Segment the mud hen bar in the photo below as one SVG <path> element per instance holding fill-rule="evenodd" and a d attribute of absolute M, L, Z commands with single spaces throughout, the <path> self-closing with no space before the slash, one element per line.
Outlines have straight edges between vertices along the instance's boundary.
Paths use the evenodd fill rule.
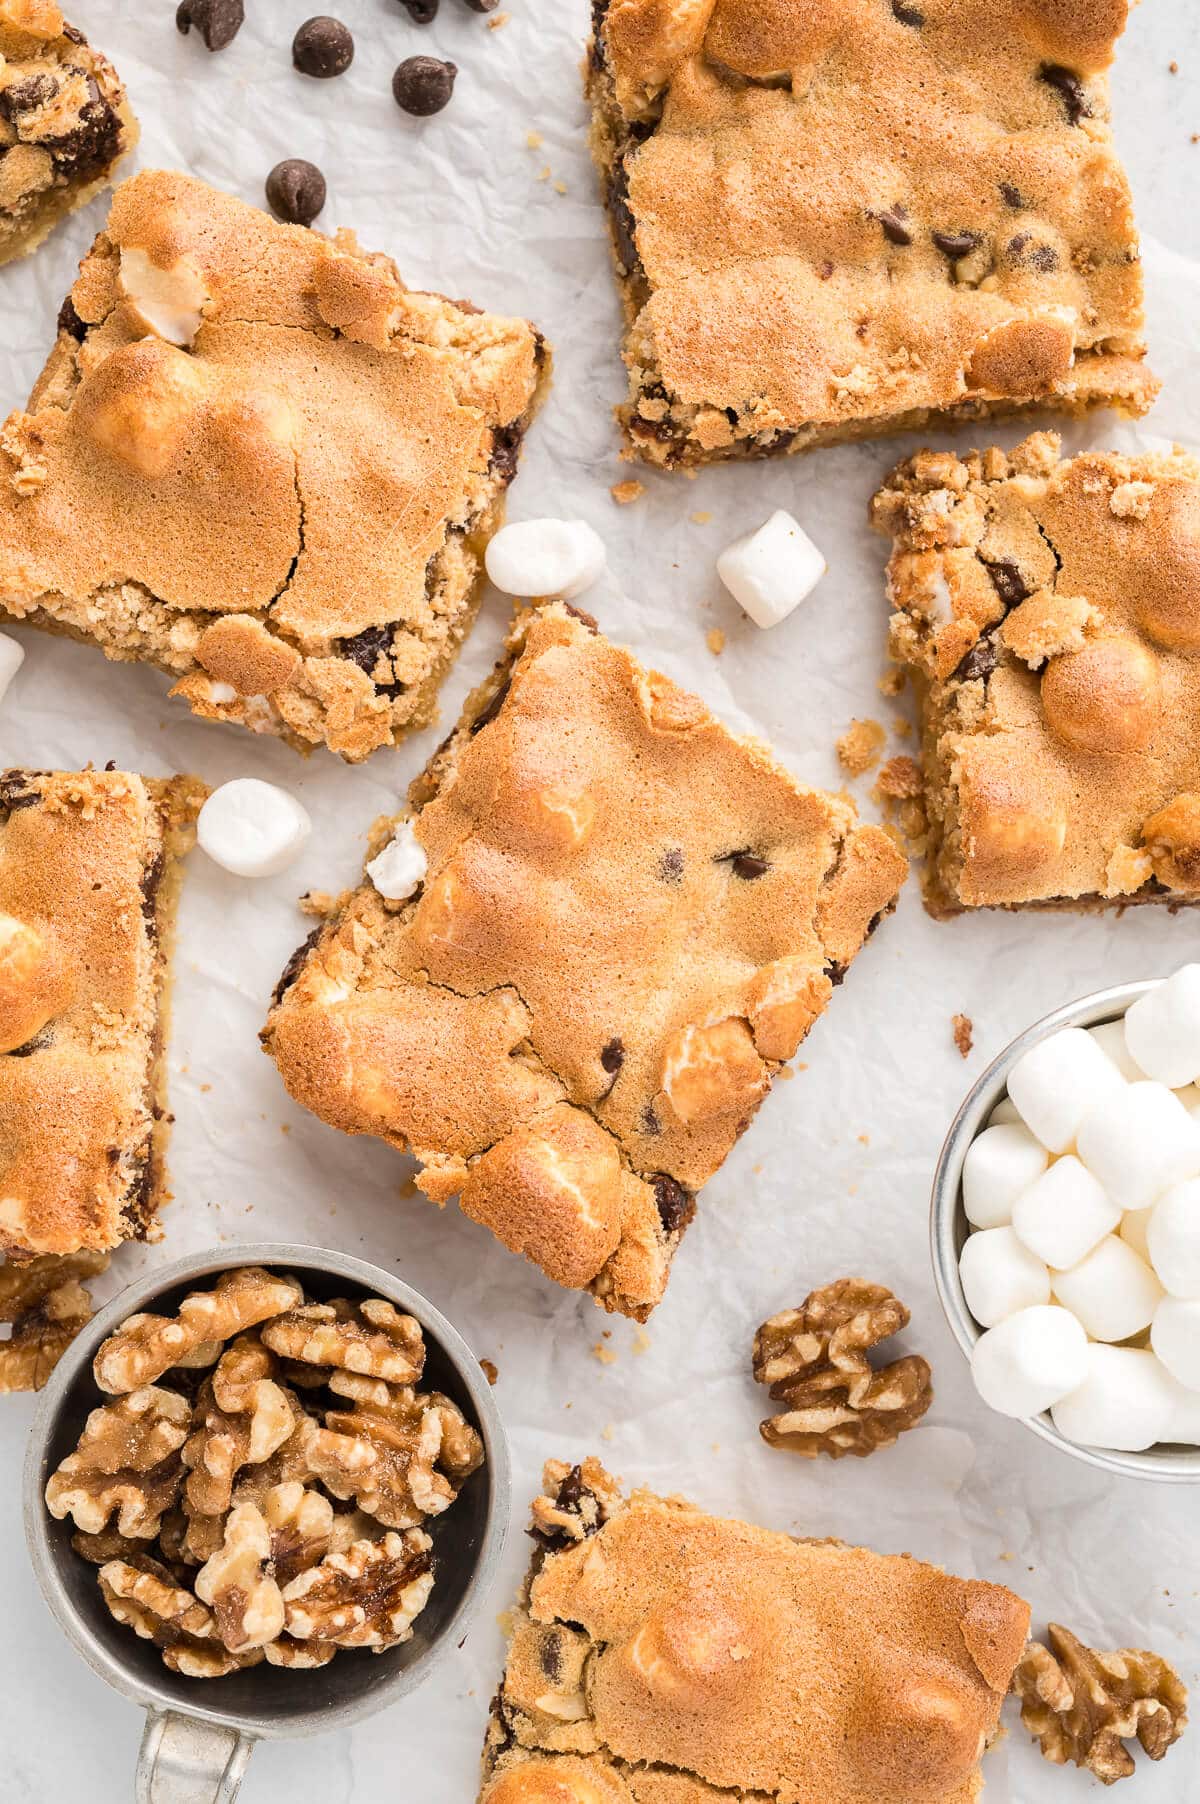
<path fill-rule="evenodd" d="M 138 129 L 116 71 L 61 14 L 51 0 L 0 0 L 0 265 L 34 250 L 61 219 L 88 201 L 111 180 L 116 166 L 137 141 Z"/>
<path fill-rule="evenodd" d="M 891 840 L 835 797 L 801 787 L 760 744 L 733 738 L 700 702 L 604 639 L 588 619 L 559 604 L 518 619 L 505 661 L 471 698 L 457 729 L 410 791 L 415 835 L 429 862 L 423 888 L 405 903 L 386 903 L 369 883 L 347 897 L 285 970 L 263 1038 L 293 1097 L 343 1131 L 375 1134 L 421 1160 L 420 1187 L 439 1204 L 458 1194 L 463 1210 L 563 1286 L 588 1289 L 605 1308 L 643 1319 L 659 1299 L 697 1189 L 717 1170 L 879 918 L 891 909 L 906 866 Z"/>
<path fill-rule="evenodd" d="M 577 1467 L 551 1461 L 544 1471 L 545 1494 L 533 1504 L 535 1559 L 512 1630 L 507 1666 L 486 1744 L 480 1804 L 704 1804 L 745 1799 L 777 1804 L 963 1804 L 978 1796 L 980 1756 L 991 1737 L 1029 1626 L 1029 1607 L 1002 1586 L 954 1577 L 908 1556 L 885 1556 L 834 1541 L 799 1540 L 736 1520 L 713 1518 L 679 1499 L 637 1490 L 628 1501 L 595 1458 Z"/>
<path fill-rule="evenodd" d="M 190 845 L 205 787 L 190 777 L 156 780 L 118 771 L 57 773 L 8 769 L 0 774 L 0 1252 L 21 1257 L 109 1250 L 125 1239 L 156 1237 L 166 1131 L 163 1049 L 168 973 L 181 858 Z"/>
<path fill-rule="evenodd" d="M 925 878 L 927 907 L 941 916 L 976 906 L 1053 905 L 1089 909 L 1138 903 L 1193 904 L 1200 899 L 1200 691 L 1195 680 L 1200 641 L 1200 462 L 1180 451 L 1135 457 L 1095 452 L 1061 460 L 1056 436 L 1037 433 L 1008 454 L 996 448 L 964 457 L 925 451 L 900 465 L 872 503 L 874 523 L 894 540 L 889 572 L 892 653 L 910 668 L 919 697 L 930 846 Z"/>
<path fill-rule="evenodd" d="M 1106 72 L 1127 12 L 1126 0 L 824 0 L 597 0 L 587 83 L 594 113 L 592 144 L 607 203 L 626 317 L 630 399 L 619 412 L 632 453 L 663 466 L 800 451 L 807 446 L 917 427 L 933 419 L 972 419 L 1045 405 L 1077 413 L 1101 404 L 1143 413 L 1157 390 L 1142 361 L 1142 280 L 1128 185 L 1111 143 Z"/>
<path fill-rule="evenodd" d="M 437 689 L 474 617 L 482 587 L 482 551 L 496 526 L 546 366 L 544 346 L 531 325 L 405 288 L 389 258 L 361 252 L 349 232 L 330 238 L 273 221 L 260 211 L 179 173 L 144 172 L 123 185 L 61 313 L 57 341 L 28 406 L 0 428 L 0 605 L 12 616 L 98 644 L 110 658 L 156 664 L 197 714 L 276 734 L 303 748 L 322 743 L 352 762 L 431 719 Z"/>

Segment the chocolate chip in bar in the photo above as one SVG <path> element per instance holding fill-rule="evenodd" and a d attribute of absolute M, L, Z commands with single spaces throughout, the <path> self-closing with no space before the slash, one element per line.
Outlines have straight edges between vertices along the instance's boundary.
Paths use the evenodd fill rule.
<path fill-rule="evenodd" d="M 419 54 L 407 59 L 398 66 L 393 75 L 392 88 L 394 99 L 401 109 L 416 117 L 428 117 L 440 112 L 451 98 L 457 73 L 456 64 Z"/>
<path fill-rule="evenodd" d="M 295 158 L 282 161 L 271 170 L 266 180 L 265 189 L 267 202 L 275 216 L 288 223 L 309 226 L 321 211 L 325 203 L 327 190 L 325 178 L 317 166 L 304 159 Z"/>
<path fill-rule="evenodd" d="M 208 50 L 212 52 L 226 48 L 233 40 L 244 22 L 244 0 L 182 0 L 176 11 L 176 25 L 179 32 L 185 36 L 194 27 Z"/>
<path fill-rule="evenodd" d="M 354 40 L 349 28 L 339 20 L 327 15 L 318 15 L 310 18 L 299 27 L 293 40 L 292 57 L 294 67 L 300 72 L 316 79 L 329 79 L 342 75 L 349 67 L 354 57 Z"/>
<path fill-rule="evenodd" d="M 400 3 L 408 13 L 413 23 L 420 25 L 426 25 L 432 23 L 438 14 L 440 0 L 400 0 Z"/>

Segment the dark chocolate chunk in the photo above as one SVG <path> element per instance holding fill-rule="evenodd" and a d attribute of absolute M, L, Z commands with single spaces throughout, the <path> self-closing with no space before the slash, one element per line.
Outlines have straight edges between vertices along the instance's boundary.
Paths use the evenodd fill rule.
<path fill-rule="evenodd" d="M 624 1062 L 625 1052 L 622 1040 L 618 1037 L 614 1037 L 603 1048 L 600 1055 L 600 1063 L 605 1072 L 615 1077 L 619 1072 Z"/>
<path fill-rule="evenodd" d="M 121 122 L 116 112 L 103 98 L 95 81 L 89 77 L 88 85 L 91 97 L 80 111 L 74 128 L 58 137 L 41 140 L 42 148 L 51 154 L 57 172 L 73 180 L 85 180 L 114 162 L 121 149 Z"/>
<path fill-rule="evenodd" d="M 0 114 L 11 123 L 16 123 L 24 113 L 34 111 L 52 101 L 59 92 L 59 84 L 53 75 L 47 72 L 41 72 L 14 82 L 0 91 Z"/>
<path fill-rule="evenodd" d="M 660 857 L 658 871 L 661 880 L 670 884 L 678 884 L 682 879 L 684 868 L 684 856 L 681 848 L 673 847 L 665 850 Z"/>
<path fill-rule="evenodd" d="M 997 652 L 991 639 L 986 637 L 979 640 L 966 655 L 953 673 L 954 680 L 964 682 L 985 679 L 994 671 L 997 661 Z"/>
<path fill-rule="evenodd" d="M 1038 70 L 1038 78 L 1056 91 L 1061 97 L 1071 126 L 1077 125 L 1082 117 L 1090 116 L 1091 111 L 1079 74 L 1063 65 L 1046 63 Z"/>
<path fill-rule="evenodd" d="M 665 1234 L 675 1234 L 688 1224 L 694 1213 L 694 1200 L 690 1193 L 676 1180 L 668 1174 L 656 1174 L 650 1180 L 654 1189 L 657 1209 Z"/>
<path fill-rule="evenodd" d="M 489 473 L 506 488 L 515 476 L 525 431 L 524 423 L 519 420 L 507 426 L 493 429 L 492 449 L 489 464 Z"/>
<path fill-rule="evenodd" d="M 591 633 L 599 633 L 598 623 L 594 615 L 589 612 L 578 607 L 569 601 L 562 604 L 565 612 L 585 626 Z"/>
<path fill-rule="evenodd" d="M 1024 210 L 1026 203 L 1019 189 L 1012 183 L 1005 181 L 999 184 L 999 191 L 1002 198 L 1009 207 L 1015 210 Z"/>
<path fill-rule="evenodd" d="M 1006 609 L 1011 609 L 1027 598 L 1031 592 L 1015 562 L 1007 558 L 986 564 L 991 581 Z"/>
<path fill-rule="evenodd" d="M 846 973 L 846 967 L 837 961 L 830 961 L 825 970 L 832 987 L 839 987 L 844 980 Z"/>
<path fill-rule="evenodd" d="M 511 685 L 511 679 L 506 679 L 484 709 L 471 723 L 470 734 L 474 736 L 496 718 L 503 706 Z"/>
<path fill-rule="evenodd" d="M 733 855 L 730 862 L 733 873 L 744 880 L 752 881 L 767 873 L 770 867 L 768 861 L 747 851 L 742 851 Z"/>
<path fill-rule="evenodd" d="M 538 1651 L 539 1663 L 547 1679 L 554 1683 L 560 1682 L 562 1675 L 562 1643 L 560 1637 L 555 1629 L 550 1629 L 541 1638 Z"/>
<path fill-rule="evenodd" d="M 643 1133 L 652 1137 L 661 1134 L 661 1123 L 651 1103 L 647 1103 L 643 1108 L 640 1119 L 640 1128 Z"/>
<path fill-rule="evenodd" d="M 978 234 L 968 230 L 954 232 L 934 230 L 931 234 L 934 245 L 952 261 L 960 260 L 979 244 L 980 239 Z"/>
<path fill-rule="evenodd" d="M 77 312 L 69 294 L 63 302 L 57 317 L 58 331 L 67 333 L 78 342 L 82 342 L 86 336 L 87 326 Z"/>
<path fill-rule="evenodd" d="M 891 0 L 893 15 L 899 23 L 914 28 L 921 28 L 925 22 L 924 14 L 916 7 L 910 4 L 905 0 Z"/>
<path fill-rule="evenodd" d="M 427 117 L 440 112 L 451 99 L 458 67 L 453 63 L 421 55 L 406 59 L 395 70 L 392 81 L 392 92 L 397 105 L 412 116 Z"/>
<path fill-rule="evenodd" d="M 176 11 L 176 25 L 180 33 L 186 35 L 194 25 L 208 51 L 219 51 L 230 44 L 244 22 L 244 0 L 182 0 Z"/>
<path fill-rule="evenodd" d="M 324 929 L 324 922 L 318 924 L 295 951 L 291 954 L 272 994 L 272 1006 L 277 1005 L 297 978 L 308 955 L 317 943 Z"/>
<path fill-rule="evenodd" d="M 892 243 L 899 246 L 910 246 L 913 241 L 913 233 L 908 218 L 908 211 L 903 205 L 897 204 L 889 210 L 875 215 L 887 239 Z"/>
<path fill-rule="evenodd" d="M 349 68 L 354 56 L 354 40 L 349 28 L 341 21 L 329 15 L 316 15 L 305 21 L 296 31 L 292 46 L 293 65 L 300 72 L 317 79 L 329 79 L 339 76 Z"/>
<path fill-rule="evenodd" d="M 425 25 L 433 22 L 437 15 L 439 8 L 440 0 L 400 0 L 400 4 L 406 9 L 414 23 L 420 25 Z"/>
<path fill-rule="evenodd" d="M 42 798 L 41 792 L 29 784 L 30 773 L 19 768 L 0 773 L 0 809 L 10 812 L 39 803 Z"/>
<path fill-rule="evenodd" d="M 146 922 L 153 928 L 156 923 L 157 896 L 165 870 L 165 855 L 160 852 L 144 872 L 140 881 L 140 886 L 142 898 L 141 911 Z"/>
<path fill-rule="evenodd" d="M 370 626 L 358 634 L 339 642 L 341 655 L 354 663 L 375 681 L 373 673 L 381 657 L 386 657 L 390 654 L 395 629 L 391 624 Z M 403 685 L 386 679 L 381 682 L 376 681 L 376 688 L 380 694 L 392 696 L 402 693 Z"/>
<path fill-rule="evenodd" d="M 611 173 L 608 190 L 608 206 L 617 256 L 622 268 L 629 274 L 633 274 L 641 268 L 636 241 L 636 224 L 628 199 L 629 188 L 627 167 L 623 157 L 616 160 Z"/>
<path fill-rule="evenodd" d="M 327 191 L 325 178 L 318 167 L 305 159 L 293 158 L 279 162 L 268 174 L 265 186 L 266 200 L 276 217 L 288 223 L 309 226 L 325 205 Z"/>

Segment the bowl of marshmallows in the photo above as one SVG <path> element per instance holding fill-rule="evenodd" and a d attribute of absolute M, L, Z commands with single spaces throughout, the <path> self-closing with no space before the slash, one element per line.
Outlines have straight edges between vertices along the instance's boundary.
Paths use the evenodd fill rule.
<path fill-rule="evenodd" d="M 1067 1005 L 1026 1030 L 988 1067 L 960 1108 L 941 1153 L 934 1180 L 931 1232 L 935 1277 L 950 1326 L 971 1362 L 973 1379 L 984 1401 L 1075 1456 L 1111 1471 L 1176 1482 L 1200 1482 L 1200 964 L 1189 964 L 1165 980 L 1120 986 Z"/>

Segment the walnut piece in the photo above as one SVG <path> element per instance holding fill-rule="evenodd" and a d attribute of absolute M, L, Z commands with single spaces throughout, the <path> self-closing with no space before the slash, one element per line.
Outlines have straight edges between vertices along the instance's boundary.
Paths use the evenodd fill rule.
<path fill-rule="evenodd" d="M 271 1565 L 277 1584 L 283 1586 L 321 1560 L 329 1549 L 335 1514 L 330 1500 L 318 1490 L 308 1488 L 297 1479 L 273 1485 L 264 1498 L 263 1515 L 271 1534 Z"/>
<path fill-rule="evenodd" d="M 82 1282 L 103 1272 L 110 1262 L 107 1253 L 82 1252 L 64 1256 L 48 1255 L 0 1265 L 0 1322 L 13 1325 L 9 1339 L 0 1344 L 0 1394 L 41 1390 L 71 1341 L 92 1317 L 92 1301 Z"/>
<path fill-rule="evenodd" d="M 929 1364 L 919 1355 L 907 1355 L 874 1370 L 867 1352 L 907 1325 L 911 1314 L 886 1287 L 857 1278 L 844 1278 L 811 1293 L 800 1308 L 786 1311 L 765 1322 L 756 1333 L 753 1357 L 754 1375 L 786 1409 L 759 1425 L 764 1441 L 812 1457 L 825 1453 L 835 1459 L 850 1454 L 862 1457 L 892 1443 L 923 1416 L 933 1397 Z"/>
<path fill-rule="evenodd" d="M 298 1640 L 332 1643 L 340 1647 L 371 1647 L 378 1652 L 411 1638 L 413 1621 L 426 1602 L 433 1584 L 430 1537 L 415 1527 L 400 1534 L 390 1531 L 379 1541 L 356 1541 L 343 1553 L 333 1553 L 291 1582 L 284 1590 L 286 1632 Z"/>
<path fill-rule="evenodd" d="M 1058 1765 L 1069 1761 L 1086 1768 L 1107 1785 L 1134 1773 L 1134 1759 L 1122 1742 L 1135 1737 L 1152 1760 L 1160 1760 L 1182 1733 L 1187 1723 L 1187 1689 L 1167 1661 L 1150 1651 L 1127 1648 L 1111 1652 L 1094 1652 L 1059 1624 L 1048 1625 L 1048 1647 L 1031 1640 L 1013 1675 L 1012 1687 L 1021 1702 L 1021 1722 L 1038 1741 L 1044 1758 Z"/>
<path fill-rule="evenodd" d="M 223 1273 L 212 1290 L 193 1293 L 184 1298 L 175 1319 L 146 1313 L 131 1317 L 99 1349 L 93 1366 L 97 1384 L 109 1393 L 122 1394 L 153 1382 L 171 1368 L 193 1359 L 206 1342 L 226 1340 L 298 1303 L 303 1295 L 297 1282 L 250 1266 Z"/>
<path fill-rule="evenodd" d="M 139 1606 L 143 1621 L 154 1618 L 162 1630 L 168 1629 L 197 1638 L 206 1638 L 214 1632 L 214 1616 L 194 1594 L 175 1583 L 168 1568 L 142 1553 L 127 1559 L 113 1559 L 100 1567 L 99 1578 L 106 1600 L 121 1599 Z"/>
<path fill-rule="evenodd" d="M 427 1395 L 348 1372 L 331 1374 L 330 1390 L 351 1400 L 351 1409 L 325 1411 L 325 1428 L 312 1436 L 309 1452 L 313 1472 L 336 1498 L 355 1501 L 359 1508 L 388 1528 L 403 1529 L 417 1526 L 424 1517 L 440 1514 L 454 1501 L 459 1484 L 482 1462 L 482 1444 L 451 1401 L 438 1393 Z"/>
<path fill-rule="evenodd" d="M 182 1460 L 188 1472 L 182 1500 L 189 1523 L 184 1544 L 188 1554 L 197 1560 L 209 1560 L 222 1543 L 221 1520 L 231 1506 L 235 1479 L 245 1467 L 266 1462 L 290 1439 L 300 1419 L 299 1409 L 269 1374 L 276 1368 L 273 1356 L 253 1335 L 242 1335 L 222 1355 L 209 1379 L 201 1387 L 195 1407 L 196 1426 L 183 1447 Z"/>
<path fill-rule="evenodd" d="M 424 1362 L 424 1344 L 419 1323 L 382 1299 L 368 1298 L 358 1305 L 343 1299 L 288 1309 L 262 1331 L 265 1344 L 281 1357 L 314 1365 L 339 1368 L 402 1385 L 410 1384 L 420 1377 Z"/>
<path fill-rule="evenodd" d="M 262 1512 L 251 1502 L 235 1506 L 225 1519 L 223 1543 L 196 1575 L 196 1596 L 211 1606 L 220 1640 L 232 1653 L 262 1646 L 276 1638 L 283 1628 L 284 1608 L 279 1585 L 268 1569 L 272 1558 L 272 1532 Z"/>
<path fill-rule="evenodd" d="M 120 1534 L 144 1541 L 158 1533 L 163 1514 L 178 1497 L 183 1470 L 180 1456 L 191 1412 L 186 1399 L 169 1390 L 148 1386 L 90 1412 L 78 1448 L 64 1459 L 47 1483 L 46 1503 L 57 1520 L 72 1515 L 77 1528 L 92 1535 L 105 1530 L 114 1514 Z"/>

